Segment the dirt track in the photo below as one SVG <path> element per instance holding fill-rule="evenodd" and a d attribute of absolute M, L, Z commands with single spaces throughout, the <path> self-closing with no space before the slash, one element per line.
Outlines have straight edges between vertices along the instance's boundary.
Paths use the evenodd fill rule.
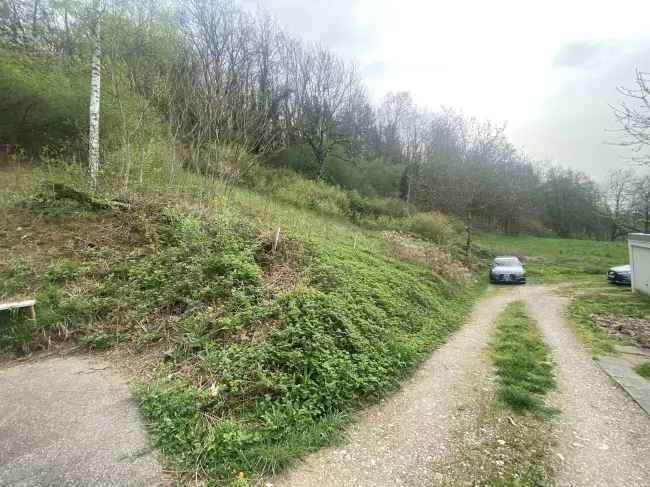
<path fill-rule="evenodd" d="M 437 351 L 396 394 L 362 413 L 349 432 L 348 440 L 341 447 L 324 449 L 307 457 L 303 463 L 282 477 L 271 480 L 274 486 L 308 487 L 313 486 L 418 486 L 447 485 L 453 474 L 455 458 L 454 432 L 470 429 L 490 385 L 488 365 L 483 354 L 494 320 L 510 301 L 523 300 L 527 303 L 552 351 L 558 379 L 558 390 L 552 399 L 562 412 L 555 420 L 558 439 L 557 458 L 561 460 L 557 475 L 557 486 L 650 487 L 650 418 L 622 391 L 615 387 L 573 336 L 564 317 L 565 300 L 555 295 L 550 288 L 528 286 L 504 288 L 487 296 L 479 303 L 465 326 Z"/>
<path fill-rule="evenodd" d="M 533 316 L 552 351 L 558 380 L 561 414 L 558 419 L 558 453 L 566 460 L 556 479 L 559 486 L 637 486 L 641 487 L 650 486 L 650 417 L 619 388 L 611 380 L 598 366 L 572 333 L 564 319 L 566 300 L 542 288 L 532 288 L 523 293 Z"/>

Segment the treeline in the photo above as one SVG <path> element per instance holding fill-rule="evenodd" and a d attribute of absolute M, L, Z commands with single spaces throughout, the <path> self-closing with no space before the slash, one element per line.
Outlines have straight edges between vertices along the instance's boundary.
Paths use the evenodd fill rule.
<path fill-rule="evenodd" d="M 609 175 L 606 191 L 607 202 L 606 207 L 607 212 L 606 217 L 609 224 L 609 239 L 615 240 L 631 232 L 650 233 L 650 175 L 630 168 L 612 171 Z"/>
<path fill-rule="evenodd" d="M 268 12 L 251 13 L 230 0 L 124 1 L 6 0 L 0 6 L 1 69 L 0 82 L 0 143 L 20 147 L 32 156 L 85 157 L 89 69 L 93 37 L 101 23 L 103 77 L 102 130 L 104 169 L 126 173 L 161 160 L 234 182 L 252 168 L 251 161 L 286 166 L 310 178 L 321 179 L 368 197 L 397 197 L 423 211 L 435 210 L 455 215 L 472 225 L 511 233 L 522 232 L 596 238 L 609 237 L 611 220 L 606 196 L 588 176 L 558 167 L 545 167 L 527 157 L 506 138 L 503 127 L 471 118 L 449 108 L 433 111 L 417 106 L 408 92 L 389 93 L 375 106 L 355 65 L 336 56 L 324 46 L 308 44 L 284 31 Z"/>

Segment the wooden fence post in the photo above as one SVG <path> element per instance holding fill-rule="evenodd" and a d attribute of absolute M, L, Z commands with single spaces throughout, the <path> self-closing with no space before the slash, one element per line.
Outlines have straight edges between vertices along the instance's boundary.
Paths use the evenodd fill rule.
<path fill-rule="evenodd" d="M 279 245 L 280 237 L 280 227 L 278 227 L 275 233 L 274 242 L 273 241 L 272 252 L 274 253 L 276 252 Z"/>

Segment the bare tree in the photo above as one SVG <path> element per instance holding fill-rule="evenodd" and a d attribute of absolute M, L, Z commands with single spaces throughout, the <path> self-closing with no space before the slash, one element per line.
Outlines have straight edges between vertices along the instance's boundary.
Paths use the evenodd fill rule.
<path fill-rule="evenodd" d="M 340 129 L 341 115 L 359 80 L 354 66 L 348 66 L 331 52 L 321 47 L 315 47 L 309 50 L 294 49 L 294 55 L 298 57 L 296 60 L 297 70 L 294 74 L 293 84 L 299 112 L 296 129 L 300 138 L 309 145 L 318 164 L 318 179 L 322 179 L 326 175 L 328 157 L 335 146 L 346 142 L 346 135 Z"/>
<path fill-rule="evenodd" d="M 647 175 L 637 179 L 634 183 L 633 192 L 632 203 L 635 219 L 644 233 L 650 233 L 650 176 Z"/>
<path fill-rule="evenodd" d="M 404 123 L 410 111 L 412 111 L 414 103 L 409 92 L 389 92 L 383 98 L 377 111 L 377 123 L 381 146 L 379 152 L 383 158 L 392 163 L 402 163 L 402 135 L 400 130 Z"/>
<path fill-rule="evenodd" d="M 431 115 L 426 111 L 413 106 L 408 108 L 401 127 L 403 146 L 403 160 L 406 165 L 403 175 L 402 194 L 408 208 L 411 204 L 413 200 L 425 155 L 427 130 L 430 123 Z"/>
<path fill-rule="evenodd" d="M 610 231 L 609 238 L 613 241 L 621 236 L 626 234 L 632 226 L 631 217 L 631 207 L 633 195 L 633 191 L 636 184 L 634 177 L 634 172 L 630 169 L 620 169 L 611 172 L 609 176 L 607 190 L 605 195 L 607 206 L 607 214 L 610 224 Z"/>
<path fill-rule="evenodd" d="M 648 73 L 637 70 L 635 76 L 636 88 L 630 89 L 621 87 L 617 89 L 627 100 L 620 103 L 619 106 L 613 108 L 614 113 L 622 129 L 628 139 L 621 144 L 630 147 L 638 154 L 633 159 L 637 162 L 644 164 L 650 164 L 650 73 Z"/>

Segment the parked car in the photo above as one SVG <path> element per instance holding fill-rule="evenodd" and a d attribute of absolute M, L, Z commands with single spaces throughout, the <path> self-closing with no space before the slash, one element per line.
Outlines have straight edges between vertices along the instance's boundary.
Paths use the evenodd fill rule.
<path fill-rule="evenodd" d="M 615 284 L 631 286 L 631 265 L 623 265 L 621 266 L 613 267 L 609 269 L 607 276 L 609 282 Z"/>
<path fill-rule="evenodd" d="M 490 266 L 489 278 L 491 283 L 511 283 L 522 284 L 526 283 L 526 277 L 523 265 L 517 257 L 511 256 L 499 256 L 494 259 Z"/>

